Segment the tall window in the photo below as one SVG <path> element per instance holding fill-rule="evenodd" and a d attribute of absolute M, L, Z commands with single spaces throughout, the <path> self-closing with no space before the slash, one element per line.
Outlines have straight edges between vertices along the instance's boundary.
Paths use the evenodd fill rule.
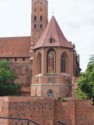
<path fill-rule="evenodd" d="M 66 64 L 66 60 L 64 55 L 62 55 L 61 58 L 61 72 L 65 72 Z"/>
<path fill-rule="evenodd" d="M 34 20 L 36 23 L 36 16 L 34 16 Z"/>
<path fill-rule="evenodd" d="M 40 21 L 42 21 L 42 16 L 40 16 Z"/>
<path fill-rule="evenodd" d="M 37 57 L 37 72 L 38 74 L 41 73 L 41 60 L 42 62 L 41 58 L 41 54 L 39 53 Z"/>
<path fill-rule="evenodd" d="M 47 54 L 47 72 L 50 73 L 55 73 L 56 71 L 56 55 L 54 50 L 50 49 Z"/>
<path fill-rule="evenodd" d="M 40 28 L 42 29 L 42 24 L 40 24 Z"/>

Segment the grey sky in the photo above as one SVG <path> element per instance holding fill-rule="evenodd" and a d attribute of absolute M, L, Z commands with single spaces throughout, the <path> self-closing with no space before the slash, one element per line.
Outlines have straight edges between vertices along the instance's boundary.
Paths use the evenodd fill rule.
<path fill-rule="evenodd" d="M 52 15 L 53 9 L 54 7 L 54 15 L 56 18 L 64 34 L 68 40 L 73 42 L 74 44 L 75 42 L 77 52 L 80 54 L 81 66 L 82 70 L 84 71 L 87 65 L 88 61 L 90 55 L 94 54 L 94 12 L 94 0 L 48 0 L 49 2 L 49 19 L 50 19 Z M 30 35 L 31 27 L 31 0 L 0 0 L 0 37 L 17 36 L 28 36 Z"/>

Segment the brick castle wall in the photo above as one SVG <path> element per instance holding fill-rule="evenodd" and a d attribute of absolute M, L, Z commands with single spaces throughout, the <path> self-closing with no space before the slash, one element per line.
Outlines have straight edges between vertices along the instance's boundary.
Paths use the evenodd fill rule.
<path fill-rule="evenodd" d="M 94 125 L 94 106 L 92 106 L 92 104 L 91 100 L 70 100 L 66 102 L 61 102 L 63 103 L 56 101 L 55 100 L 55 105 L 54 103 L 55 107 L 54 114 L 55 120 L 59 120 L 63 122 L 67 125 Z"/>
<path fill-rule="evenodd" d="M 0 116 L 3 116 L 1 115 L 8 117 L 15 118 L 19 118 L 30 119 L 34 121 L 35 121 L 41 125 L 53 125 L 54 108 L 54 100 L 48 99 L 41 99 L 43 98 L 38 99 L 30 97 L 7 97 L 3 98 L 5 100 L 3 100 L 5 104 L 3 106 L 1 105 L 0 107 L 2 107 L 2 111 L 0 112 Z M 27 125 L 27 121 L 9 120 L 8 119 L 8 124 L 4 124 L 7 125 Z M 6 110 L 6 112 L 3 112 L 3 110 Z M 8 114 L 5 113 L 8 112 Z"/>
<path fill-rule="evenodd" d="M 32 71 L 32 62 L 28 59 L 30 58 L 16 58 L 18 60 L 15 60 L 15 58 L 10 58 L 9 60 L 10 64 L 11 67 L 16 77 L 16 78 L 14 82 L 17 84 L 21 85 L 22 89 L 21 87 L 21 94 L 24 95 L 29 95 L 30 97 L 30 87 L 31 83 Z"/>
<path fill-rule="evenodd" d="M 34 97 L 3 97 L 1 98 L 0 99 L 0 116 L 12 117 L 12 118 L 16 117 L 17 118 L 23 118 L 30 119 L 35 121 L 41 125 L 56 125 L 56 121 L 58 121 L 58 120 L 63 122 L 67 125 L 94 125 L 94 106 L 92 106 L 92 102 L 89 100 L 69 100 L 66 102 L 61 102 L 57 100 L 40 98 L 39 99 Z M 12 121 L 14 120 L 1 120 L 0 118 L 0 124 L 7 125 L 27 125 L 27 121 L 23 121 L 19 122 L 18 120 Z"/>

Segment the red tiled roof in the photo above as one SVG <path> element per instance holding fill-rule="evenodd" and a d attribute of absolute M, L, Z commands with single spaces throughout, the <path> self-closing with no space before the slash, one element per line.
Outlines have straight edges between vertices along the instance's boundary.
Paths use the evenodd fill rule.
<path fill-rule="evenodd" d="M 30 45 L 31 41 L 31 37 L 12 37 L 10 38 L 0 38 L 0 57 L 29 57 Z"/>
<path fill-rule="evenodd" d="M 61 30 L 55 18 L 54 19 L 54 15 L 48 24 L 46 28 L 41 37 L 34 47 L 34 49 L 36 49 L 42 47 L 58 47 L 59 46 L 60 47 L 73 48 L 73 47 L 72 43 L 67 40 Z M 51 37 L 55 39 L 55 42 L 50 43 L 49 40 Z"/>

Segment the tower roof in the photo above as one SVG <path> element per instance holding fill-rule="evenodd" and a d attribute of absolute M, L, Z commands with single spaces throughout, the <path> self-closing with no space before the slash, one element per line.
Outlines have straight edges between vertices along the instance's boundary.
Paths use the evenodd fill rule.
<path fill-rule="evenodd" d="M 73 47 L 72 43 L 67 40 L 61 30 L 54 16 L 53 16 L 47 26 L 42 35 L 34 47 L 34 49 L 35 49 L 43 47 L 60 47 L 73 48 Z"/>

